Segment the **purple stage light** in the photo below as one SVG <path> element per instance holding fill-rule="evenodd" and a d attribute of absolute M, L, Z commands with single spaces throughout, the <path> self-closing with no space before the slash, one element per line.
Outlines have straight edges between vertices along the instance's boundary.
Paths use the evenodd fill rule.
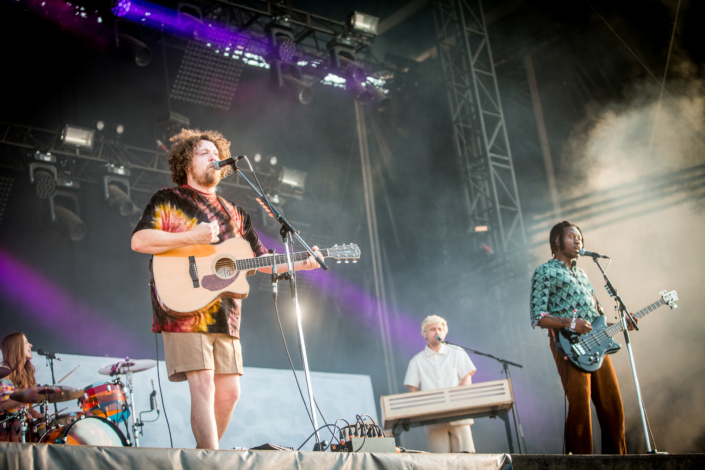
<path fill-rule="evenodd" d="M 119 17 L 123 17 L 129 12 L 131 5 L 131 1 L 127 0 L 112 0 L 110 9 L 114 16 Z"/>
<path fill-rule="evenodd" d="M 316 291 L 333 295 L 338 299 L 345 310 L 359 321 L 362 327 L 380 329 L 380 322 L 377 312 L 377 301 L 376 297 L 350 281 L 342 278 L 334 273 L 320 269 L 309 271 L 301 271 L 296 274 L 312 278 Z M 387 313 L 390 337 L 392 341 L 392 346 L 406 357 L 410 357 L 424 348 L 425 342 L 420 331 L 421 321 L 411 314 L 387 307 Z M 280 243 L 264 234 L 259 234 L 260 239 L 265 246 L 277 248 L 279 254 L 284 253 Z"/>
<path fill-rule="evenodd" d="M 87 332 L 80 336 L 78 353 L 103 355 L 109 347 L 109 352 L 130 355 L 142 349 L 132 338 L 132 332 L 126 331 L 120 322 L 111 320 L 108 314 L 98 311 L 75 299 L 38 272 L 4 250 L 0 248 L 0 295 L 13 309 L 16 316 L 29 317 L 36 325 L 57 336 L 74 342 L 78 337 L 77 330 Z M 4 321 L 5 326 L 11 326 L 9 320 L 14 315 L 7 312 Z"/>

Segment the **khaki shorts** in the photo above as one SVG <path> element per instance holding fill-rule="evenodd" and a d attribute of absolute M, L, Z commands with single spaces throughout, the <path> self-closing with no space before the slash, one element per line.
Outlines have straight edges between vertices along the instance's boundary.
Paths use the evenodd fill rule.
<path fill-rule="evenodd" d="M 243 374 L 243 367 L 240 341 L 224 333 L 184 333 L 162 332 L 166 365 L 169 382 L 181 382 L 187 380 L 185 372 L 200 370 L 213 370 L 217 374 Z"/>

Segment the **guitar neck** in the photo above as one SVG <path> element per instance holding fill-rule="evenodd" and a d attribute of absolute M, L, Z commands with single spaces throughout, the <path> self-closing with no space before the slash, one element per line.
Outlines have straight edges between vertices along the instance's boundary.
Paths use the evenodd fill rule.
<path fill-rule="evenodd" d="M 637 312 L 631 315 L 638 320 L 644 317 L 650 313 L 666 303 L 664 299 L 659 299 L 658 301 Z M 623 325 L 621 321 L 612 325 L 605 330 L 608 336 L 611 337 L 623 330 Z"/>
<path fill-rule="evenodd" d="M 274 256 L 263 256 L 245 259 L 240 259 L 236 261 L 237 270 L 244 271 L 268 267 L 287 263 L 287 259 L 285 254 L 278 254 Z M 307 259 L 309 255 L 307 251 L 294 253 L 292 255 L 293 262 L 303 261 Z M 324 258 L 328 257 L 329 253 L 328 249 L 322 249 L 317 252 Z"/>

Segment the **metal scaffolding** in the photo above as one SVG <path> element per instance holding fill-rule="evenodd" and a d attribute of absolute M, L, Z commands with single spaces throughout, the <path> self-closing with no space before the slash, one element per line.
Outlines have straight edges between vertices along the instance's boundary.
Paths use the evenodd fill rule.
<path fill-rule="evenodd" d="M 497 253 L 508 253 L 526 245 L 526 238 L 513 164 L 486 24 L 480 0 L 433 0 L 434 16 L 440 58 L 450 106 L 456 150 L 460 163 L 469 217 L 468 231 L 477 234 L 473 240 L 477 251 L 484 243 Z"/>

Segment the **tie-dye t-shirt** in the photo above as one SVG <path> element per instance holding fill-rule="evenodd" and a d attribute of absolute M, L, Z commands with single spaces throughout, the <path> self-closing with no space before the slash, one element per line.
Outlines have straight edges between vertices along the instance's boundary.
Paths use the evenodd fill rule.
<path fill-rule="evenodd" d="M 0 403 L 10 399 L 10 395 L 17 389 L 9 378 L 5 377 L 5 378 L 0 379 Z M 17 407 L 6 411 L 13 413 L 27 407 L 27 405 L 21 405 Z M 0 414 L 5 412 L 4 408 L 0 407 Z"/>
<path fill-rule="evenodd" d="M 200 223 L 218 222 L 220 243 L 231 238 L 243 238 L 249 242 L 255 256 L 260 256 L 267 253 L 251 223 L 250 216 L 240 207 L 214 195 L 204 193 L 186 186 L 162 189 L 155 194 L 148 204 L 134 232 L 146 229 L 152 229 L 170 232 L 183 232 L 193 229 Z M 192 317 L 178 319 L 169 315 L 159 304 L 152 280 L 151 294 L 153 313 L 152 332 L 187 332 L 226 333 L 239 339 L 242 300 L 229 298 L 220 299 L 210 306 L 200 310 Z"/>

